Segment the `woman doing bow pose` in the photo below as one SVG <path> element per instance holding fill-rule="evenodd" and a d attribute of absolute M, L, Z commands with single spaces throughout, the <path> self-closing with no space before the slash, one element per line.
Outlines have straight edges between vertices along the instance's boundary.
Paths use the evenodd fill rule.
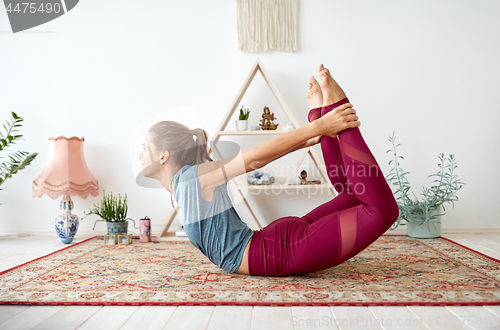
<path fill-rule="evenodd" d="M 190 241 L 217 266 L 229 272 L 265 276 L 283 276 L 323 270 L 340 264 L 361 252 L 383 234 L 398 218 L 400 210 L 379 166 L 360 133 L 358 117 L 344 92 L 330 74 L 329 70 L 320 65 L 319 70 L 320 85 L 314 77 L 310 77 L 308 98 L 310 106 L 308 116 L 309 124 L 279 135 L 234 157 L 213 161 L 207 153 L 207 133 L 199 128 L 192 130 L 181 124 L 171 121 L 159 122 L 151 127 L 145 139 L 144 149 L 140 155 L 144 176 L 156 179 L 172 194 L 182 210 L 185 231 Z M 232 205 L 227 190 L 227 182 L 240 175 L 258 169 L 287 154 L 302 148 L 308 147 L 320 143 L 329 179 L 339 195 L 302 216 L 288 216 L 275 220 L 261 230 L 253 231 L 242 221 Z"/>

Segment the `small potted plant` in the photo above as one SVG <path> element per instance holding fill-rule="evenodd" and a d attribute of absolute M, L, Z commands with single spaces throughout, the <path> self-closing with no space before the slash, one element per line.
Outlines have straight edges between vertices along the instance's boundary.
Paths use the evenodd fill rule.
<path fill-rule="evenodd" d="M 103 189 L 103 196 L 100 204 L 93 204 L 94 207 L 90 209 L 88 213 L 84 212 L 85 216 L 82 220 L 91 214 L 98 215 L 101 219 L 95 221 L 93 231 L 97 222 L 102 221 L 107 222 L 107 233 L 128 233 L 128 222 L 125 220 L 132 220 L 135 228 L 135 221 L 132 219 L 127 217 L 128 208 L 127 203 L 127 194 L 123 198 L 119 193 L 117 197 L 112 195 L 112 191 L 108 196 Z"/>
<path fill-rule="evenodd" d="M 242 106 L 240 110 L 239 116 L 239 120 L 236 121 L 236 129 L 239 131 L 247 130 L 248 126 L 248 120 L 250 111 Z"/>
<path fill-rule="evenodd" d="M 464 183 L 459 181 L 454 172 L 457 167 L 455 156 L 451 154 L 446 158 L 443 152 L 439 154 L 439 172 L 427 176 L 435 178 L 434 179 L 430 188 L 423 187 L 421 201 L 412 191 L 415 201 L 410 197 L 409 193 L 411 186 L 406 176 L 410 172 L 404 172 L 400 165 L 399 160 L 405 158 L 397 155 L 396 148 L 401 145 L 394 142 L 396 138 L 394 133 L 388 138 L 394 147 L 386 152 L 393 152 L 393 159 L 388 162 L 394 166 L 386 177 L 387 182 L 397 187 L 395 193 L 400 212 L 399 217 L 390 229 L 396 229 L 399 224 L 406 225 L 400 221 L 405 220 L 408 224 L 407 231 L 407 235 L 411 237 L 422 238 L 435 238 L 441 236 L 441 217 L 445 214 L 440 212 L 445 210 L 444 203 L 451 203 L 454 208 L 454 201 L 458 201 L 456 194 L 462 187 Z"/>

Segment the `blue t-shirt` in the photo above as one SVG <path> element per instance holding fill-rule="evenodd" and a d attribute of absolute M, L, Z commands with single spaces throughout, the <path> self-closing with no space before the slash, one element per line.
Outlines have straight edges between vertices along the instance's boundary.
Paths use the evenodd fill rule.
<path fill-rule="evenodd" d="M 179 205 L 183 215 L 184 230 L 192 244 L 200 250 L 212 263 L 229 272 L 235 272 L 240 266 L 245 248 L 253 233 L 246 223 L 242 221 L 233 206 L 227 192 L 227 183 L 222 184 L 215 188 L 212 202 L 206 201 L 201 195 L 201 189 L 197 171 L 199 164 L 183 166 L 175 175 L 172 181 L 172 185 L 175 199 Z"/>

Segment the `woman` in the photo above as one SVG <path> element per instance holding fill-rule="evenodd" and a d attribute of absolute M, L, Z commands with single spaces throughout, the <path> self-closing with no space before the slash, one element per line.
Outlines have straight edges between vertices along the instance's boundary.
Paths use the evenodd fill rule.
<path fill-rule="evenodd" d="M 140 155 L 144 176 L 157 179 L 175 198 L 183 213 L 184 229 L 191 242 L 216 265 L 229 272 L 266 276 L 283 276 L 324 270 L 342 263 L 362 251 L 384 233 L 396 220 L 399 214 L 397 203 L 376 161 L 363 139 L 359 130 L 360 122 L 344 92 L 331 76 L 328 70 L 321 65 L 318 69 L 321 85 L 311 76 L 308 98 L 310 106 L 308 118 L 309 124 L 278 136 L 233 158 L 212 161 L 207 152 L 206 145 L 207 135 L 203 129 L 190 130 L 177 122 L 160 122 L 152 126 L 146 137 L 143 151 Z M 302 217 L 290 216 L 277 219 L 260 231 L 252 231 L 240 218 L 234 209 L 227 194 L 227 182 L 237 176 L 257 169 L 293 151 L 313 145 L 320 142 L 329 179 L 339 193 L 337 197 L 317 207 Z"/>

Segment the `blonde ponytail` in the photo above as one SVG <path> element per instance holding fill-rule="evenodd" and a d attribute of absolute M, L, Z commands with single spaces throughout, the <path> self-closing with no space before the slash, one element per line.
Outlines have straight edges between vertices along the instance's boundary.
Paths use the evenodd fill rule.
<path fill-rule="evenodd" d="M 175 164 L 179 166 L 200 164 L 212 160 L 208 154 L 207 145 L 208 136 L 204 129 L 198 128 L 191 130 L 184 125 L 173 121 L 162 121 L 153 125 L 149 130 L 152 138 L 151 143 L 155 146 L 158 151 L 168 150 Z"/>

